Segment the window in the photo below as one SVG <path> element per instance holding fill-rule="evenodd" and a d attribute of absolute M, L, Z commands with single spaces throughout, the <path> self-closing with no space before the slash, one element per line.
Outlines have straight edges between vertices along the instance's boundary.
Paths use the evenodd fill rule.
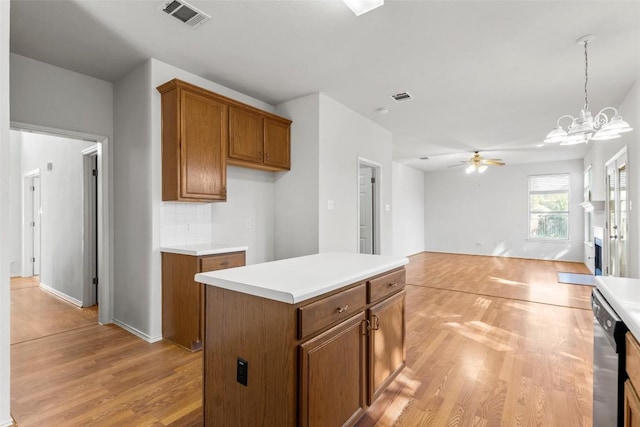
<path fill-rule="evenodd" d="M 569 228 L 569 174 L 556 174 L 552 175 L 529 176 L 529 239 L 550 240 L 567 240 Z"/>

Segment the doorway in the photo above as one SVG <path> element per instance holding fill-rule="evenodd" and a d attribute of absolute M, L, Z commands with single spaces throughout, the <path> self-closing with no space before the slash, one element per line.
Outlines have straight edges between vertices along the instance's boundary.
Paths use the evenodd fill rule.
<path fill-rule="evenodd" d="M 606 228 L 608 236 L 608 244 L 603 245 L 607 248 L 607 271 L 608 275 L 619 277 L 628 277 L 629 272 L 628 241 L 628 187 L 629 183 L 628 176 L 628 163 L 627 148 L 625 147 L 606 163 Z"/>
<path fill-rule="evenodd" d="M 84 250 L 83 257 L 83 282 L 84 286 L 83 301 L 83 306 L 92 306 L 98 304 L 98 266 L 99 262 L 98 257 L 99 248 L 98 229 L 98 202 L 99 198 L 98 175 L 98 150 L 99 146 L 97 144 L 82 151 L 83 159 L 83 202 L 84 208 L 83 241 Z"/>
<path fill-rule="evenodd" d="M 107 137 L 16 122 L 11 122 L 11 130 L 25 133 L 29 133 L 76 140 L 90 144 L 88 149 L 77 152 L 83 162 L 81 168 L 90 169 L 91 178 L 88 182 L 81 174 L 77 181 L 88 195 L 84 203 L 77 209 L 81 212 L 77 222 L 82 225 L 82 258 L 78 258 L 82 266 L 81 278 L 83 285 L 92 292 L 82 292 L 81 296 L 71 302 L 77 305 L 88 306 L 100 302 L 98 309 L 98 323 L 105 324 L 113 322 L 113 266 L 111 259 L 113 237 L 110 217 L 109 164 L 109 141 Z M 46 162 L 45 169 L 41 169 L 41 174 L 54 175 L 58 173 L 67 174 L 68 170 L 61 166 L 63 161 Z M 53 203 L 59 205 L 66 201 L 55 198 Z M 61 262 L 55 262 L 58 269 Z M 92 176 L 95 169 L 97 176 Z M 23 254 L 26 249 L 23 244 Z M 88 281 L 83 278 L 89 276 Z M 47 226 L 43 223 L 43 229 Z"/>
<path fill-rule="evenodd" d="M 38 278 L 40 274 L 41 244 L 41 196 L 40 173 L 40 169 L 36 169 L 25 174 L 23 187 L 24 191 L 23 198 L 24 202 L 23 221 L 23 239 L 24 245 L 22 273 L 23 278 L 31 276 Z"/>
<path fill-rule="evenodd" d="M 380 164 L 364 159 L 358 158 L 358 252 L 364 254 L 380 254 L 379 248 L 380 246 L 379 237 L 379 192 Z"/>

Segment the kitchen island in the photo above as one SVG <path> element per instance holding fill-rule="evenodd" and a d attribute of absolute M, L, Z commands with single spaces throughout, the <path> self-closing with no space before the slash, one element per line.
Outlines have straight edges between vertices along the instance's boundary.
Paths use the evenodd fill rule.
<path fill-rule="evenodd" d="M 206 425 L 267 426 L 329 426 L 352 425 L 405 366 L 405 266 L 409 259 L 399 257 L 345 253 L 325 253 L 224 270 L 197 274 L 195 280 L 205 285 L 204 383 L 204 419 Z"/>

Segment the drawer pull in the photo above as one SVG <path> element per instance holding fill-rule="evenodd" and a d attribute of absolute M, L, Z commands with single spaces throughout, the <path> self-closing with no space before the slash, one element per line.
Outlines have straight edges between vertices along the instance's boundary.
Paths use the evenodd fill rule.
<path fill-rule="evenodd" d="M 229 261 L 227 260 L 224 261 L 220 263 L 221 266 L 225 266 L 229 265 Z"/>
<path fill-rule="evenodd" d="M 338 307 L 337 310 L 338 313 L 342 313 L 346 311 L 347 311 L 349 306 L 347 305 L 343 306 L 345 307 Z"/>
<path fill-rule="evenodd" d="M 389 287 L 395 288 L 393 287 L 397 287 L 398 283 L 396 282 L 392 283 L 391 284 L 390 282 Z"/>

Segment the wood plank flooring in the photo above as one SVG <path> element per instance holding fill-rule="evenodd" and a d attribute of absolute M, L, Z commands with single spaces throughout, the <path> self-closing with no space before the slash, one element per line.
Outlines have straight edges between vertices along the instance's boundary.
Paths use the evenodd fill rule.
<path fill-rule="evenodd" d="M 11 278 L 11 344 L 23 342 L 85 326 L 97 324 L 98 315 L 97 306 L 83 308 L 79 308 L 39 288 L 37 276 L 27 278 Z"/>
<path fill-rule="evenodd" d="M 359 426 L 590 426 L 592 402 L 592 318 L 588 303 L 591 286 L 556 284 L 556 271 L 586 272 L 586 268 L 579 264 L 427 253 L 412 256 L 407 272 L 407 340 L 407 367 L 359 422 Z M 169 343 L 149 344 L 117 327 L 94 324 L 12 345 L 12 412 L 19 426 L 151 425 L 202 426 L 201 405 L 201 353 L 191 353 Z"/>

